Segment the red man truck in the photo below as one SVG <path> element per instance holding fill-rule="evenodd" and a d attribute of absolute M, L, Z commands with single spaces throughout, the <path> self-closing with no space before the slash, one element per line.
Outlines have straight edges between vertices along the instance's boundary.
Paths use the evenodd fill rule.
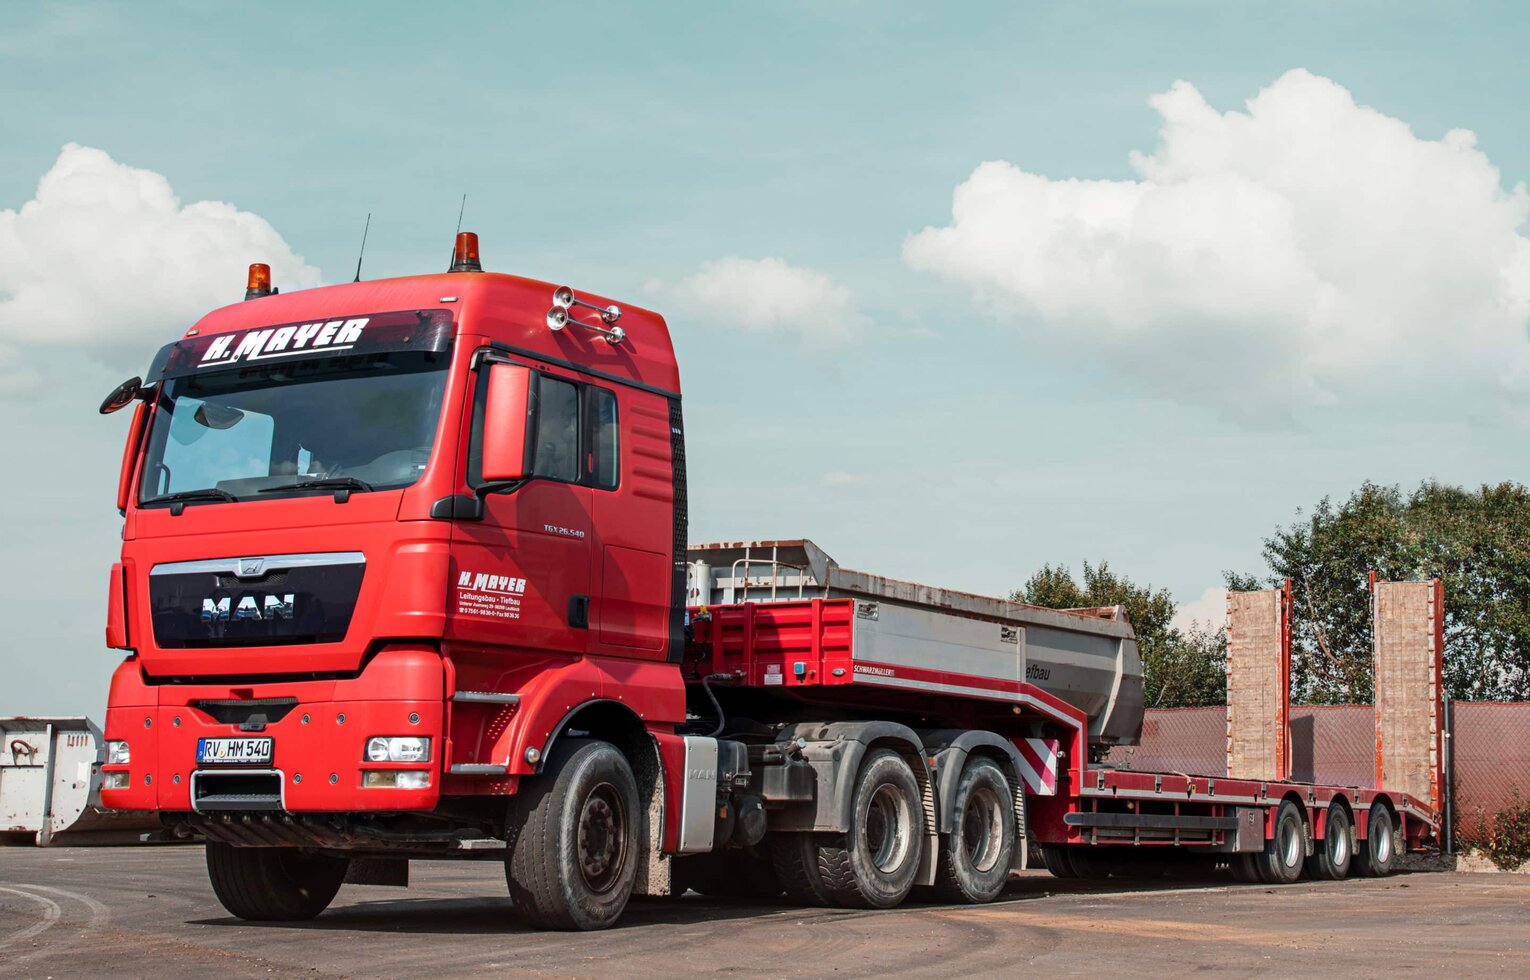
<path fill-rule="evenodd" d="M 1388 871 L 1397 850 L 1431 840 L 1439 819 L 1429 802 L 1388 790 L 1124 771 L 1102 762 L 1111 746 L 1135 743 L 1143 723 L 1142 672 L 1132 631 L 1120 609 L 1047 610 L 847 571 L 808 541 L 688 547 L 686 459 L 677 361 L 661 315 L 549 284 L 481 270 L 476 235 L 459 235 L 450 272 L 279 293 L 264 266 L 252 266 L 244 301 L 206 314 L 105 401 L 102 412 L 134 406 L 117 489 L 124 545 L 110 576 L 107 646 L 128 652 L 111 680 L 102 799 L 110 807 L 158 811 L 168 837 L 205 839 L 210 883 L 227 910 L 250 920 L 295 920 L 320 914 L 343 883 L 406 884 L 412 859 L 501 861 L 517 916 L 536 927 L 591 929 L 613 924 L 632 894 L 732 893 L 859 907 L 891 908 L 917 888 L 948 902 L 988 902 L 1034 850 L 1057 876 L 1103 876 L 1157 861 L 1227 861 L 1241 877 L 1275 882 Z"/>

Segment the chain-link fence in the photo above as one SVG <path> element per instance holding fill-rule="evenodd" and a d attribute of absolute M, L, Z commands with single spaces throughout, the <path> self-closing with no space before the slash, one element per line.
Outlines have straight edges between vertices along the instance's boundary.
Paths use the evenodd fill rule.
<path fill-rule="evenodd" d="M 1452 799 L 1457 835 L 1463 842 L 1480 838 L 1486 819 L 1516 801 L 1530 801 L 1530 703 L 1459 702 L 1451 705 Z M 1375 782 L 1375 715 L 1371 705 L 1293 706 L 1291 710 L 1291 779 L 1322 784 L 1370 786 Z M 1226 715 L 1223 707 L 1153 710 L 1146 711 L 1141 745 L 1113 749 L 1108 762 L 1131 770 L 1215 776 L 1226 774 Z"/>
<path fill-rule="evenodd" d="M 1492 815 L 1517 802 L 1530 801 L 1530 703 L 1457 702 L 1451 705 L 1451 749 L 1453 753 L 1453 807 L 1457 837 L 1464 842 L 1483 839 L 1486 822 Z"/>

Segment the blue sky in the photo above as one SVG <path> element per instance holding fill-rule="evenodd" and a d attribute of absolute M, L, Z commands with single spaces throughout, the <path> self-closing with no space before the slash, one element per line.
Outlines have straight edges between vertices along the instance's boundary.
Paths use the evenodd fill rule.
<path fill-rule="evenodd" d="M 99 149 L 117 164 L 162 175 L 182 203 L 221 201 L 268 222 L 272 241 L 328 282 L 350 276 L 364 215 L 373 212 L 367 276 L 411 274 L 443 267 L 462 194 L 489 267 L 594 289 L 665 311 L 679 348 L 691 447 L 693 540 L 809 536 L 848 566 L 991 594 L 1007 592 L 1044 562 L 1100 561 L 1196 602 L 1226 569 L 1257 570 L 1260 538 L 1323 496 L 1378 482 L 1524 480 L 1525 426 L 1519 360 L 1525 338 L 1516 185 L 1530 178 L 1530 132 L 1524 127 L 1526 12 L 1518 3 L 1104 4 L 526 4 L 269 4 L 209 11 L 195 4 L 9 4 L 0 10 L 0 252 L 0 353 L 12 470 L 0 490 L 0 612 L 7 624 L 0 713 L 100 712 L 114 655 L 100 647 L 106 574 L 120 525 L 111 505 L 123 420 L 94 414 L 100 396 L 205 307 L 240 296 L 222 270 L 263 256 L 202 263 L 195 248 L 126 283 L 110 271 L 135 268 L 111 199 L 70 203 L 72 242 L 14 219 L 68 143 Z M 73 304 L 58 321 L 8 302 L 42 281 Z M 983 203 L 963 220 L 952 220 L 959 186 Z M 1196 94 L 1148 103 L 1182 79 Z M 53 268 L 17 271 L 45 250 Z"/>

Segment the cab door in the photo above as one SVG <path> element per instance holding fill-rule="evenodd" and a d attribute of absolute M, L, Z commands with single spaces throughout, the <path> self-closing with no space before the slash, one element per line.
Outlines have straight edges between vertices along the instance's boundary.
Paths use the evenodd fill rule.
<path fill-rule="evenodd" d="M 493 418 L 485 393 L 487 372 L 481 369 L 476 381 L 467 483 L 477 490 L 482 483 L 478 452 L 485 429 L 496 426 L 526 426 L 530 475 L 515 484 L 482 493 L 482 519 L 458 521 L 454 530 L 447 639 L 570 654 L 585 653 L 589 626 L 591 490 L 580 479 L 580 387 L 569 378 L 544 370 L 531 371 L 531 406 L 525 417 Z"/>

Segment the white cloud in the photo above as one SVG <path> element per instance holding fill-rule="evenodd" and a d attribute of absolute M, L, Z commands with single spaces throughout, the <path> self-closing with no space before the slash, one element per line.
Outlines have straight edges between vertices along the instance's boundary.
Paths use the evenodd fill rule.
<path fill-rule="evenodd" d="M 836 489 L 860 486 L 865 482 L 864 477 L 856 474 L 840 470 L 834 470 L 825 473 L 821 479 L 821 485 L 826 488 Z"/>
<path fill-rule="evenodd" d="M 952 223 L 918 232 L 904 243 L 906 263 L 973 288 L 986 308 L 1053 346 L 1112 366 L 1132 385 L 1250 418 L 1306 406 L 1402 397 L 1425 412 L 1447 389 L 1485 404 L 1530 409 L 1530 241 L 1521 232 L 1530 201 L 1522 183 L 1507 191 L 1470 131 L 1453 130 L 1439 140 L 1420 139 L 1401 121 L 1355 103 L 1348 90 L 1330 80 L 1294 69 L 1257 94 L 1241 112 L 1218 113 L 1185 81 L 1148 100 L 1162 118 L 1158 148 L 1130 156 L 1136 180 L 1050 179 L 1006 162 L 984 162 L 954 191 Z"/>
<path fill-rule="evenodd" d="M 15 210 L 0 210 L 0 378 L 22 385 L 36 378 L 27 356 L 40 349 L 61 346 L 122 365 L 124 374 L 143 369 L 154 349 L 173 339 L 201 313 L 240 299 L 247 266 L 256 260 L 271 264 L 274 282 L 287 289 L 318 285 L 320 271 L 306 264 L 264 219 L 226 203 L 205 201 L 182 205 L 164 175 L 118 163 L 101 150 L 68 143 L 40 181 L 34 198 Z"/>
<path fill-rule="evenodd" d="M 1223 586 L 1213 586 L 1204 590 L 1199 598 L 1179 605 L 1171 622 L 1171 626 L 1187 633 L 1194 627 L 1198 627 L 1216 632 L 1224 630 L 1227 620 L 1227 589 Z"/>
<path fill-rule="evenodd" d="M 847 341 L 868 324 L 865 317 L 856 309 L 849 290 L 817 270 L 791 265 L 779 258 L 748 259 L 731 256 L 703 263 L 698 272 L 673 284 L 654 280 L 646 284 L 646 291 L 682 313 L 753 331 L 795 335 L 809 345 L 825 345 Z"/>

